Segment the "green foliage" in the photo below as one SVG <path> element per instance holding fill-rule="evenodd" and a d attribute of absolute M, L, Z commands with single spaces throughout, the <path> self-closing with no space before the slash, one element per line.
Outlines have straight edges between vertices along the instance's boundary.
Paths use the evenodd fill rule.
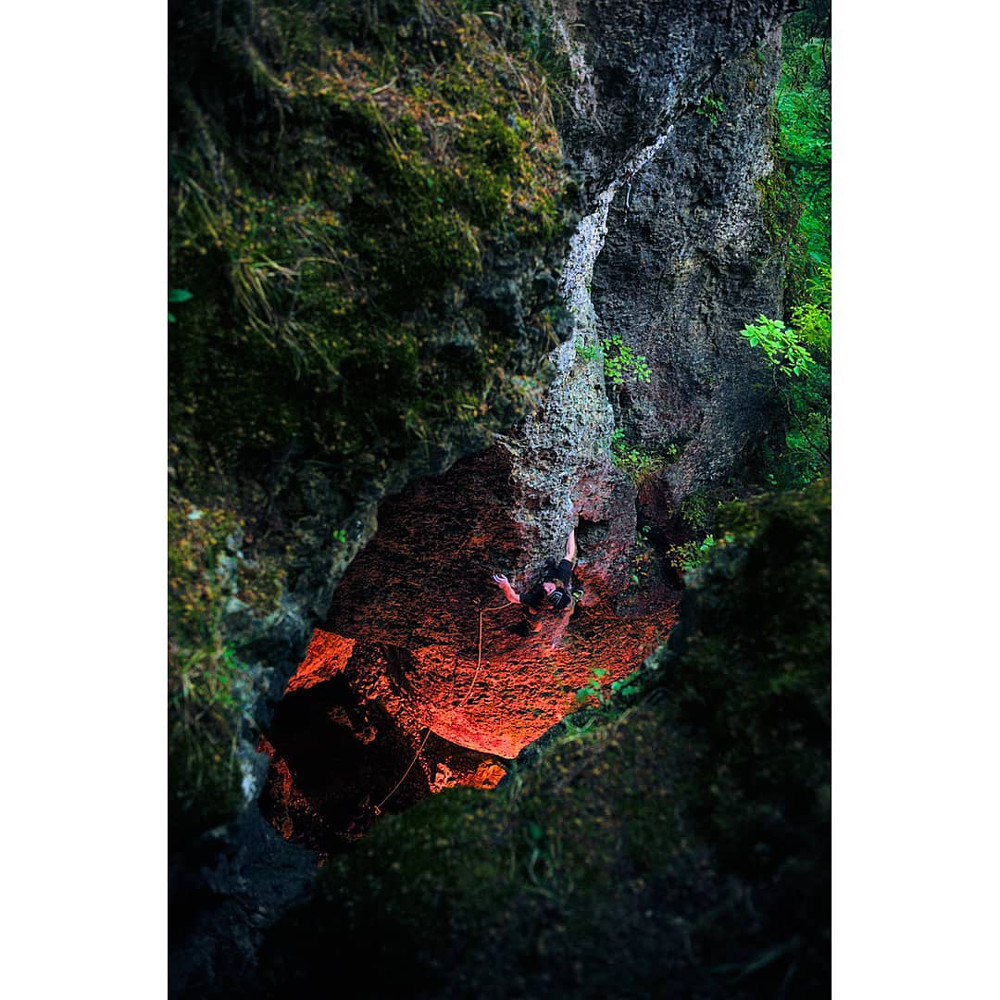
<path fill-rule="evenodd" d="M 172 850 L 209 829 L 231 820 L 241 801 L 240 776 L 232 742 L 221 742 L 202 728 L 188 728 L 175 722 L 169 728 L 168 761 L 168 798 L 170 810 L 170 845 Z"/>
<path fill-rule="evenodd" d="M 798 302 L 806 297 L 805 283 L 817 277 L 821 268 L 830 266 L 831 196 L 831 156 L 830 39 L 807 34 L 811 22 L 806 11 L 791 18 L 784 29 L 783 44 L 784 62 L 776 102 L 779 130 L 778 154 L 789 173 L 802 212 L 789 251 L 789 280 L 792 297 Z"/>
<path fill-rule="evenodd" d="M 174 289 L 169 291 L 168 300 L 171 303 L 179 303 L 187 301 L 193 297 L 192 293 L 183 289 Z M 173 313 L 168 312 L 168 322 L 172 323 L 177 321 Z"/>
<path fill-rule="evenodd" d="M 671 564 L 680 576 L 692 571 L 701 563 L 698 540 L 690 540 L 672 545 L 668 551 L 668 558 Z"/>
<path fill-rule="evenodd" d="M 624 678 L 612 682 L 611 687 L 613 693 L 627 699 L 632 698 L 638 695 L 642 689 L 639 683 L 639 670 L 633 672 Z"/>
<path fill-rule="evenodd" d="M 822 475 L 829 466 L 830 429 L 829 422 L 829 369 L 824 365 L 816 363 L 809 351 L 799 341 L 799 335 L 781 321 L 760 316 L 755 324 L 748 325 L 741 333 L 752 347 L 758 347 L 764 351 L 775 371 L 784 377 L 775 383 L 784 399 L 790 420 L 785 442 L 786 453 L 782 462 L 772 465 L 768 478 L 770 484 L 783 488 L 802 486 Z M 811 305 L 797 307 L 796 314 L 806 320 L 810 340 L 821 351 L 829 346 L 830 330 L 825 313 Z"/>
<path fill-rule="evenodd" d="M 591 677 L 586 685 L 582 686 L 576 693 L 576 701 L 581 704 L 593 700 L 602 707 L 609 703 L 609 697 L 606 693 L 602 679 L 609 672 L 605 668 L 592 668 Z"/>
<path fill-rule="evenodd" d="M 709 520 L 713 507 L 710 495 L 706 491 L 698 489 L 692 492 L 682 500 L 680 511 L 681 519 L 686 528 L 693 533 L 705 533 L 709 526 Z"/>
<path fill-rule="evenodd" d="M 765 227 L 774 242 L 786 242 L 786 288 L 783 321 L 766 321 L 742 331 L 745 337 L 762 348 L 783 373 L 797 376 L 778 384 L 790 419 L 783 449 L 774 455 L 766 444 L 762 449 L 767 481 L 778 488 L 799 488 L 825 474 L 830 467 L 830 371 L 832 339 L 830 230 L 831 226 L 830 59 L 830 20 L 827 0 L 812 0 L 788 20 L 783 30 L 783 65 L 775 109 L 776 135 L 774 147 L 775 171 L 759 183 Z"/>
<path fill-rule="evenodd" d="M 631 583 L 637 587 L 645 588 L 648 584 L 650 575 L 654 570 L 654 560 L 655 550 L 650 543 L 649 536 L 651 530 L 650 525 L 646 524 L 636 531 L 632 560 Z"/>
<path fill-rule="evenodd" d="M 526 51 L 546 75 L 547 81 L 553 85 L 553 95 L 562 104 L 565 100 L 563 89 L 572 79 L 572 71 L 568 53 L 564 45 L 557 39 L 552 18 L 545 14 L 534 19 L 526 21 L 522 36 L 522 43 Z"/>
<path fill-rule="evenodd" d="M 651 382 L 652 371 L 644 356 L 636 354 L 623 340 L 619 333 L 601 339 L 598 343 L 585 345 L 577 342 L 576 349 L 577 356 L 586 361 L 602 360 L 605 378 L 616 388 L 621 388 L 627 379 L 632 378 L 639 382 Z"/>
<path fill-rule="evenodd" d="M 704 553 L 708 553 L 715 545 L 715 539 L 713 534 L 708 534 L 699 546 L 699 552 Z M 730 542 L 732 539 L 730 536 Z"/>
<path fill-rule="evenodd" d="M 652 373 L 644 356 L 635 354 L 629 346 L 624 343 L 620 334 L 615 334 L 601 340 L 605 378 L 609 380 L 616 388 L 620 388 L 629 377 L 639 382 L 650 382 Z"/>
<path fill-rule="evenodd" d="M 707 491 L 699 489 L 694 491 L 683 499 L 680 508 L 680 519 L 689 537 L 685 541 L 676 543 L 668 549 L 667 557 L 676 572 L 681 578 L 708 563 L 714 551 L 732 544 L 735 540 L 729 532 L 718 534 L 717 517 L 723 503 Z"/>
<path fill-rule="evenodd" d="M 783 31 L 783 68 L 776 101 L 778 132 L 776 156 L 787 171 L 801 211 L 788 251 L 788 311 L 809 302 L 829 313 L 831 206 L 831 117 L 829 17 L 819 17 L 815 10 L 806 9 L 790 18 Z M 826 30 L 826 36 L 814 34 Z"/>
<path fill-rule="evenodd" d="M 650 477 L 660 472 L 679 457 L 682 449 L 675 443 L 670 443 L 664 448 L 653 451 L 646 450 L 640 446 L 631 444 L 626 440 L 624 428 L 617 427 L 612 431 L 610 446 L 613 463 L 625 472 L 637 487 Z"/>
<path fill-rule="evenodd" d="M 796 332 L 779 320 L 773 320 L 761 315 L 754 324 L 749 324 L 739 333 L 748 340 L 751 347 L 761 347 L 771 364 L 784 374 L 790 376 L 806 376 L 813 367 L 814 362 L 808 350 L 800 344 Z"/>
<path fill-rule="evenodd" d="M 831 271 L 829 267 L 820 266 L 815 275 L 806 279 L 803 286 L 806 297 L 791 308 L 791 323 L 797 331 L 801 341 L 817 349 L 821 357 L 829 359 L 832 348 L 831 290 Z"/>
<path fill-rule="evenodd" d="M 613 681 L 608 687 L 603 680 L 609 671 L 603 668 L 593 668 L 588 682 L 575 692 L 575 699 L 578 705 L 582 706 L 588 703 L 601 709 L 609 709 L 613 706 L 621 707 L 623 700 L 633 698 L 642 690 L 639 680 L 640 670 L 635 670 L 626 677 Z M 590 729 L 594 723 L 594 719 L 588 719 L 583 730 L 574 726 L 569 727 L 574 735 Z"/>
<path fill-rule="evenodd" d="M 724 101 L 721 95 L 714 93 L 710 93 L 703 98 L 696 110 L 696 114 L 708 118 L 711 122 L 713 126 L 717 126 L 724 111 Z"/>
<path fill-rule="evenodd" d="M 627 474 L 637 486 L 646 479 L 662 470 L 669 462 L 662 454 L 647 451 L 638 446 L 630 445 L 625 439 L 625 431 L 619 427 L 613 430 L 610 444 L 613 463 Z M 679 453 L 674 444 L 668 453 L 670 460 Z"/>
<path fill-rule="evenodd" d="M 717 550 L 733 544 L 736 540 L 734 535 L 730 532 L 726 532 L 718 540 L 713 533 L 706 534 L 701 540 L 694 539 L 672 546 L 667 555 L 678 574 L 685 575 L 691 573 L 710 562 L 713 552 Z"/>

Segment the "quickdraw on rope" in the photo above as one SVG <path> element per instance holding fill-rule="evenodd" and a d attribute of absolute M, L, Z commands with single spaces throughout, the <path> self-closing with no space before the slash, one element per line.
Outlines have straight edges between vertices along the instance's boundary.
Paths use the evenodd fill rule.
<path fill-rule="evenodd" d="M 459 710 L 464 707 L 474 688 L 481 668 L 482 654 L 483 616 L 489 611 L 505 610 L 510 604 L 494 606 L 486 606 L 479 611 L 478 644 L 477 664 L 473 679 L 465 695 L 458 706 Z M 374 807 L 374 815 L 379 816 L 384 805 L 401 786 L 419 758 L 431 734 L 431 729 L 429 725 L 423 739 L 410 763 L 397 783 L 379 804 Z"/>

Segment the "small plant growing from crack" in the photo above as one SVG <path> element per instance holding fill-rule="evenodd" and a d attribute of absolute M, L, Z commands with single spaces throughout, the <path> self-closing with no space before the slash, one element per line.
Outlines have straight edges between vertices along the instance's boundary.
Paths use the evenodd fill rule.
<path fill-rule="evenodd" d="M 716 93 L 710 93 L 704 97 L 699 105 L 696 109 L 696 114 L 708 118 L 714 127 L 718 125 L 720 117 L 724 112 L 724 102 L 722 97 Z"/>
<path fill-rule="evenodd" d="M 576 347 L 577 355 L 587 361 L 595 360 L 600 356 L 603 360 L 604 377 L 617 388 L 623 386 L 627 378 L 635 378 L 638 382 L 651 382 L 652 371 L 645 357 L 634 352 L 624 341 L 619 333 L 600 340 L 599 344 L 583 345 L 579 343 Z"/>

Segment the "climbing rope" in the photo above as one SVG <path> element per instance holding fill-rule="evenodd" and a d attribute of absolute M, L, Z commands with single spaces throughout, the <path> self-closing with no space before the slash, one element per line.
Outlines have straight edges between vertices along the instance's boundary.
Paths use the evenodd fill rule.
<path fill-rule="evenodd" d="M 508 604 L 493 606 L 488 605 L 480 610 L 479 615 L 477 664 L 473 679 L 464 697 L 458 706 L 459 709 L 463 708 L 467 702 L 477 681 L 481 667 L 482 659 L 483 616 L 490 611 L 504 610 L 513 605 Z M 379 804 L 374 807 L 375 816 L 381 815 L 382 808 L 401 786 L 419 758 L 431 734 L 431 729 L 428 725 L 426 733 L 412 760 L 397 783 Z"/>

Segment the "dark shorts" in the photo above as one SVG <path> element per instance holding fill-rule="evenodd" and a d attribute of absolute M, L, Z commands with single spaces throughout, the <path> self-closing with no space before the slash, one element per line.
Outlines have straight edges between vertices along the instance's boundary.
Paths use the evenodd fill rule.
<path fill-rule="evenodd" d="M 548 578 L 551 580 L 559 580 L 568 591 L 571 585 L 572 569 L 572 563 L 566 559 L 562 559 L 554 573 Z"/>

